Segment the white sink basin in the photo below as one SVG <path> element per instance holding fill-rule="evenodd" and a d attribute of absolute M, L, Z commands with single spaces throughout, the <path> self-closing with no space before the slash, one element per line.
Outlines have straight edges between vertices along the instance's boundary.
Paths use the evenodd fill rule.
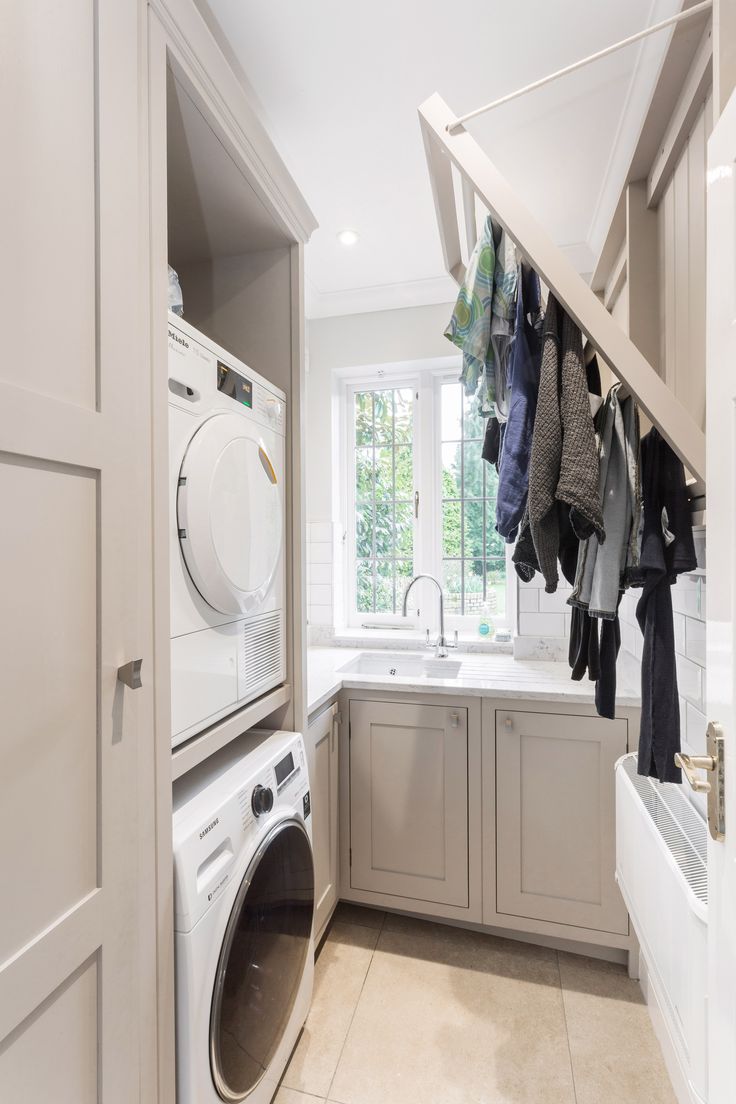
<path fill-rule="evenodd" d="M 338 669 L 341 673 L 371 676 L 402 678 L 431 678 L 454 679 L 458 677 L 462 661 L 446 658 L 440 659 L 407 653 L 391 653 L 363 652 Z"/>

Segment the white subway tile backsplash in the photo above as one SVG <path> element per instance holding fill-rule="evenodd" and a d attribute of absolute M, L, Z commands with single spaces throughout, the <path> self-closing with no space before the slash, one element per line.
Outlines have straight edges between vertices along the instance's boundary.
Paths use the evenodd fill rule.
<path fill-rule="evenodd" d="M 312 563 L 308 565 L 308 579 L 312 584 L 316 584 L 332 586 L 333 578 L 333 565 L 329 563 Z"/>
<path fill-rule="evenodd" d="M 703 691 L 703 671 L 699 666 L 680 654 L 676 656 L 678 686 L 679 694 L 697 708 L 702 709 Z"/>
<path fill-rule="evenodd" d="M 308 608 L 308 618 L 310 625 L 332 625 L 332 606 L 310 605 Z"/>
<path fill-rule="evenodd" d="M 702 621 L 687 617 L 686 622 L 686 645 L 683 651 L 689 659 L 703 667 L 706 665 L 706 624 Z"/>
<path fill-rule="evenodd" d="M 700 598 L 702 587 L 700 581 L 691 576 L 680 576 L 672 589 L 673 610 L 677 613 L 685 614 L 692 617 L 700 618 L 701 602 Z"/>
<path fill-rule="evenodd" d="M 548 593 L 543 590 L 539 590 L 539 611 L 546 613 L 570 613 L 570 607 L 566 604 L 571 592 L 570 588 L 559 588 L 555 593 Z"/>
<path fill-rule="evenodd" d="M 308 557 L 311 563 L 318 563 L 327 564 L 332 563 L 333 555 L 332 543 L 328 542 L 311 542 L 308 548 Z"/>
<path fill-rule="evenodd" d="M 565 635 L 565 619 L 562 613 L 545 613 L 523 612 L 519 611 L 519 630 L 522 635 L 544 637 L 560 637 Z"/>
<path fill-rule="evenodd" d="M 310 540 L 315 543 L 320 542 L 331 542 L 333 537 L 333 527 L 331 522 L 313 522 L 310 526 Z"/>
<path fill-rule="evenodd" d="M 674 613 L 673 618 L 675 646 L 675 651 L 682 655 L 687 655 L 686 644 L 686 618 L 684 614 L 680 613 Z"/>
<path fill-rule="evenodd" d="M 332 589 L 330 585 L 324 585 L 312 583 L 309 588 L 309 601 L 310 605 L 332 606 Z"/>
<path fill-rule="evenodd" d="M 694 750 L 695 754 L 700 755 L 706 754 L 706 738 L 707 722 L 705 714 L 690 703 L 686 701 L 685 705 L 686 717 L 687 742 Z"/>
<path fill-rule="evenodd" d="M 538 612 L 539 606 L 539 589 L 526 586 L 522 586 L 519 590 L 519 612 Z"/>

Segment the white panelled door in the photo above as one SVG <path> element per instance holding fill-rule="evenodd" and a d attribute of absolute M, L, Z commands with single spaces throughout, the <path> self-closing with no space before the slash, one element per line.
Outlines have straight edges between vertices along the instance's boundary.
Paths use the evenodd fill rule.
<path fill-rule="evenodd" d="M 736 366 L 736 93 L 716 124 L 708 145 L 707 219 L 707 428 L 708 514 L 707 695 L 709 719 L 722 723 L 725 735 L 726 829 L 724 842 L 709 842 L 709 968 L 708 991 L 709 1073 L 709 1104 L 732 1104 L 736 1096 L 736 680 L 733 661 L 736 654 Z"/>
<path fill-rule="evenodd" d="M 141 955 L 150 960 L 156 912 L 142 903 L 139 783 L 151 745 L 149 619 L 146 536 L 149 531 L 148 362 L 141 336 L 138 96 L 139 4 L 120 0 L 36 0 L 3 4 L 0 40 L 0 125 L 3 165 L 0 181 L 0 504 L 0 636 L 0 1100 L 9 1104 L 130 1104 L 149 1098 L 141 1069 L 141 1024 L 148 987 L 155 998 L 155 981 L 142 977 Z M 117 679 L 117 667 L 143 657 L 143 689 L 127 689 Z"/>

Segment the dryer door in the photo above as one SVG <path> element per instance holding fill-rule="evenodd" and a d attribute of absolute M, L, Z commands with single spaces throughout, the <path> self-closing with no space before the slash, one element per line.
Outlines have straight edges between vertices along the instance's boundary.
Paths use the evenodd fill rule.
<path fill-rule="evenodd" d="M 279 1045 L 297 997 L 307 957 L 310 952 L 314 904 L 314 877 L 311 845 L 302 823 L 295 818 L 278 823 L 265 839 L 246 872 L 229 919 L 218 964 L 210 1016 L 210 1064 L 215 1088 L 223 1101 L 241 1101 L 263 1077 Z"/>
<path fill-rule="evenodd" d="M 238 615 L 255 612 L 268 594 L 278 567 L 282 547 L 283 513 L 281 479 L 283 444 L 280 438 L 239 415 L 226 413 L 208 418 L 190 441 L 180 471 L 177 501 L 177 520 L 182 553 L 192 581 L 205 601 L 220 613 Z"/>

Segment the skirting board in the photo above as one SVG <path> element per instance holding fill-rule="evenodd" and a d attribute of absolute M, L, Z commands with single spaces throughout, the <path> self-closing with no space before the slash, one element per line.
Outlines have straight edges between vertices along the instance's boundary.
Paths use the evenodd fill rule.
<path fill-rule="evenodd" d="M 645 998 L 653 1028 L 661 1049 L 666 1067 L 678 1104 L 708 1104 L 692 1087 L 680 1061 L 679 1055 L 671 1036 L 663 1008 L 663 1002 L 655 975 L 649 966 L 645 954 L 640 951 L 640 985 Z"/>

